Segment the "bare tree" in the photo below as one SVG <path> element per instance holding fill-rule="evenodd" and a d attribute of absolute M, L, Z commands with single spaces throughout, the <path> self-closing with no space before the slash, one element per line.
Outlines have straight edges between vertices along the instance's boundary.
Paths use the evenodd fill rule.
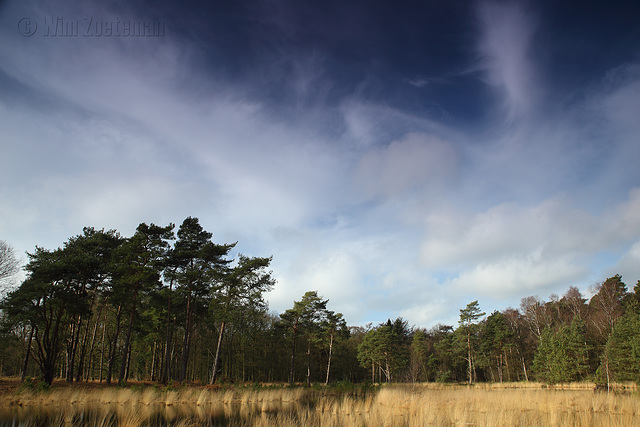
<path fill-rule="evenodd" d="M 605 341 L 617 321 L 624 313 L 624 308 L 623 301 L 627 294 L 626 286 L 620 275 L 615 275 L 604 282 L 596 286 L 593 290 L 595 294 L 591 299 L 589 303 L 591 310 L 591 322 Z"/>
<path fill-rule="evenodd" d="M 7 280 L 19 272 L 19 262 L 15 255 L 15 252 L 11 246 L 4 241 L 0 240 L 0 285 L 7 285 Z"/>
<path fill-rule="evenodd" d="M 586 299 L 582 295 L 578 288 L 574 286 L 570 286 L 568 290 L 564 295 L 561 301 L 563 301 L 570 313 L 571 319 L 575 318 L 582 319 L 586 311 Z"/>
<path fill-rule="evenodd" d="M 541 301 L 537 295 L 535 296 L 529 296 L 521 299 L 520 310 L 526 322 L 530 328 L 537 341 L 539 341 L 544 328 L 551 325 L 551 320 L 548 315 L 547 308 L 544 301 Z"/>

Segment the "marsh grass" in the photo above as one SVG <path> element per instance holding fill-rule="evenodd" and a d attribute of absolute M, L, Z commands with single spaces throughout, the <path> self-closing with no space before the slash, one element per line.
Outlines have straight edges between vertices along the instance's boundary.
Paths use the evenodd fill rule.
<path fill-rule="evenodd" d="M 587 383 L 547 386 L 536 383 L 512 384 L 482 384 L 471 387 L 447 384 L 404 385 L 384 386 L 367 393 L 347 392 L 328 388 L 314 389 L 300 387 L 219 389 L 187 388 L 164 390 L 149 387 L 138 390 L 128 388 L 78 389 L 72 387 L 42 392 L 23 390 L 0 398 L 0 420 L 21 420 L 24 425 L 50 425 L 110 427 L 223 425 L 236 426 L 421 426 L 429 425 L 446 426 L 472 425 L 477 426 L 617 426 L 640 425 L 640 401 L 636 387 L 632 384 L 620 385 L 611 393 L 593 391 L 593 385 Z"/>

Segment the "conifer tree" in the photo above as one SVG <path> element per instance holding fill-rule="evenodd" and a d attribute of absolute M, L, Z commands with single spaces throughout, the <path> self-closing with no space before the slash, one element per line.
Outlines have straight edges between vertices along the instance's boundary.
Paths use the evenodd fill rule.
<path fill-rule="evenodd" d="M 468 376 L 468 383 L 472 384 L 474 380 L 474 357 L 476 342 L 476 333 L 478 329 L 478 320 L 486 314 L 481 311 L 477 300 L 469 303 L 464 309 L 460 309 L 459 330 L 466 344 L 467 356 L 466 356 Z"/>

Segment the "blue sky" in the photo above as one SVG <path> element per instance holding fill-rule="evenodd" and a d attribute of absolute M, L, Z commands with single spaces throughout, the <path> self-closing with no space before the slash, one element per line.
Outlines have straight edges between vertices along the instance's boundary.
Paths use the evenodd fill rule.
<path fill-rule="evenodd" d="M 273 256 L 273 272 L 279 283 L 268 296 L 271 310 L 281 313 L 308 290 L 316 290 L 353 325 L 402 316 L 414 325 L 455 324 L 460 309 L 476 298 L 485 312 L 519 305 L 520 299 L 533 294 L 545 299 L 576 285 L 588 298 L 590 287 L 618 272 L 631 288 L 640 277 L 640 29 L 640 5 L 634 2 L 408 1 L 404 2 L 263 0 L 198 2 L 43 2 L 0 1 L 0 235 L 21 254 L 37 246 L 55 248 L 87 226 L 117 230 L 131 236 L 139 222 L 180 223 L 186 216 L 196 216 L 217 242 L 238 242 L 238 250 L 249 256 Z M 157 37 L 126 36 L 124 28 L 138 23 L 162 26 Z"/>

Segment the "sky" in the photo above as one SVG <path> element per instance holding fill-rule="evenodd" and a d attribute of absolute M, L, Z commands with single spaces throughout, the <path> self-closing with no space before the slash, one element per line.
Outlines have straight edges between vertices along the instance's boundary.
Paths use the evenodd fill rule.
<path fill-rule="evenodd" d="M 197 217 L 216 243 L 238 242 L 234 255 L 273 256 L 272 269 L 278 284 L 266 297 L 273 313 L 285 311 L 308 290 L 315 290 L 352 325 L 375 324 L 401 316 L 414 326 L 456 325 L 460 309 L 476 299 L 485 312 L 519 306 L 521 298 L 536 295 L 545 300 L 576 285 L 587 299 L 595 285 L 618 273 L 632 290 L 640 275 L 640 3 L 627 1 L 524 1 L 414 0 L 392 1 L 348 0 L 82 1 L 0 0 L 0 239 L 10 244 L 24 261 L 36 245 L 53 250 L 88 226 L 132 235 L 140 222 L 178 225 L 188 216 Z"/>

